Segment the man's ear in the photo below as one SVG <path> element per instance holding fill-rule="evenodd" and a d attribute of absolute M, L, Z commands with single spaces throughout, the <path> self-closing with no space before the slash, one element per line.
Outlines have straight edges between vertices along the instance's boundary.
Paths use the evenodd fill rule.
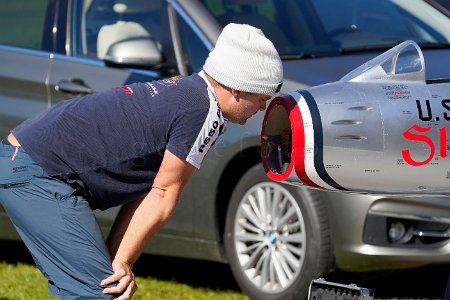
<path fill-rule="evenodd" d="M 231 89 L 231 94 L 232 92 L 233 97 L 238 98 L 238 97 L 240 93 L 240 91 L 233 89 Z"/>

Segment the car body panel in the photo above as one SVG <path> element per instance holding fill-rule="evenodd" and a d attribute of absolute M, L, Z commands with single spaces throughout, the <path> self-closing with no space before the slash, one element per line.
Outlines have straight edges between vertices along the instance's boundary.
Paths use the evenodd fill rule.
<path fill-rule="evenodd" d="M 2 63 L 0 70 L 0 117 L 2 121 L 0 125 L 0 135 L 5 136 L 8 131 L 24 119 L 48 107 L 49 105 L 46 88 L 42 83 L 46 81 L 50 62 L 50 54 L 31 50 L 23 50 L 19 48 L 4 46 L 0 46 L 0 55 Z M 18 67 L 17 61 L 22 62 Z"/>
<path fill-rule="evenodd" d="M 52 104 L 64 99 L 76 96 L 76 93 L 66 93 L 56 90 L 55 87 L 62 81 L 72 81 L 91 89 L 94 92 L 105 90 L 117 86 L 125 85 L 139 81 L 152 81 L 156 78 L 160 77 L 160 73 L 154 72 L 135 71 L 128 69 L 106 68 L 104 63 L 100 61 L 80 58 L 69 57 L 57 54 L 52 56 L 52 58 L 49 75 L 48 84 Z M 97 79 L 102 78 L 102 80 Z"/>
<path fill-rule="evenodd" d="M 407 217 L 416 216 L 419 209 L 421 217 L 446 222 L 450 216 L 450 199 L 441 197 L 427 198 L 420 197 L 398 198 L 358 195 L 349 195 L 333 192 L 326 192 L 326 202 L 330 215 L 332 234 L 335 256 L 341 270 L 364 271 L 395 269 L 417 267 L 425 264 L 423 259 L 427 256 L 427 263 L 440 263 L 450 261 L 450 246 L 448 242 L 438 244 L 431 247 L 418 247 L 413 249 L 403 246 L 378 246 L 365 244 L 362 239 L 365 221 L 361 216 L 365 216 L 369 213 L 375 213 L 392 215 L 397 214 Z M 342 216 L 337 217 L 332 212 L 341 210 Z M 342 211 L 342 207 L 352 207 L 352 210 Z M 354 264 L 356 259 L 358 263 Z"/>
<path fill-rule="evenodd" d="M 210 151 L 206 160 L 202 163 L 202 167 L 195 175 L 189 187 L 186 188 L 189 190 L 194 189 L 196 196 L 191 199 L 195 199 L 195 212 L 200 212 L 197 218 L 194 215 L 196 237 L 221 241 L 220 231 L 210 229 L 218 228 L 218 218 L 217 214 L 222 213 L 218 211 L 218 204 L 203 195 L 216 195 L 222 191 L 218 190 L 219 180 L 225 169 L 234 158 L 240 156 L 243 150 L 250 148 L 254 148 L 254 156 L 259 155 L 257 148 L 259 137 L 254 134 L 256 128 L 261 125 L 259 123 L 261 112 L 258 116 L 249 121 L 244 130 L 240 125 L 230 124 L 227 128 L 226 132 Z M 217 212 L 216 214 L 202 214 L 206 207 L 206 211 Z M 235 133 L 239 131 L 240 140 L 235 140 L 232 136 L 239 136 Z M 253 126 L 254 130 L 250 130 Z"/>

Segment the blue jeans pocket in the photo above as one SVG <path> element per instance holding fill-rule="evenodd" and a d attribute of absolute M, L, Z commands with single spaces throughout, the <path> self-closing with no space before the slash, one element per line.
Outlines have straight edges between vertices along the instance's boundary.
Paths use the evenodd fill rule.
<path fill-rule="evenodd" d="M 31 158 L 27 153 L 22 150 L 19 150 L 14 160 L 10 158 L 14 152 L 15 147 L 11 146 L 3 145 L 0 148 L 0 188 L 11 188 L 25 185 L 29 183 L 31 179 L 37 176 L 42 176 L 44 173 L 43 169 L 35 162 Z"/>
<path fill-rule="evenodd" d="M 7 189 L 18 187 L 22 187 L 29 184 L 30 181 L 28 180 L 24 180 L 22 181 L 14 181 L 6 183 L 0 183 L 0 188 Z"/>
<path fill-rule="evenodd" d="M 28 184 L 33 176 L 28 165 L 27 164 L 19 163 L 8 161 L 8 158 L 0 157 L 0 188 L 8 189 L 10 188 L 22 186 Z"/>

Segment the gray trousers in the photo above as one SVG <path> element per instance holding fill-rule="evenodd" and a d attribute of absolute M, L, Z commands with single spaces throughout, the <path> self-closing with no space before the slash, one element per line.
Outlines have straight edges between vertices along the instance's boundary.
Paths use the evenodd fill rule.
<path fill-rule="evenodd" d="M 112 299 L 111 295 L 104 295 L 102 291 L 104 287 L 99 285 L 102 280 L 113 274 L 109 253 L 93 212 L 85 198 L 78 194 L 76 190 L 63 181 L 49 176 L 42 168 L 27 155 L 23 148 L 11 146 L 5 140 L 0 143 L 0 202 L 34 259 L 37 266 L 47 279 L 51 295 L 56 295 L 61 299 Z"/>

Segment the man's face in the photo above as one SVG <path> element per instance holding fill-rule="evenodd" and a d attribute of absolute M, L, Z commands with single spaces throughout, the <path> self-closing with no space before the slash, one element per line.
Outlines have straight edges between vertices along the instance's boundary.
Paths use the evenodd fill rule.
<path fill-rule="evenodd" d="M 262 94 L 251 93 L 245 92 L 237 92 L 237 96 L 235 96 L 235 102 L 226 110 L 228 111 L 223 111 L 225 117 L 229 121 L 233 123 L 237 123 L 242 125 L 245 124 L 248 119 L 254 115 L 259 111 L 264 111 L 266 108 L 266 104 L 269 99 L 271 99 L 271 96 Z"/>

